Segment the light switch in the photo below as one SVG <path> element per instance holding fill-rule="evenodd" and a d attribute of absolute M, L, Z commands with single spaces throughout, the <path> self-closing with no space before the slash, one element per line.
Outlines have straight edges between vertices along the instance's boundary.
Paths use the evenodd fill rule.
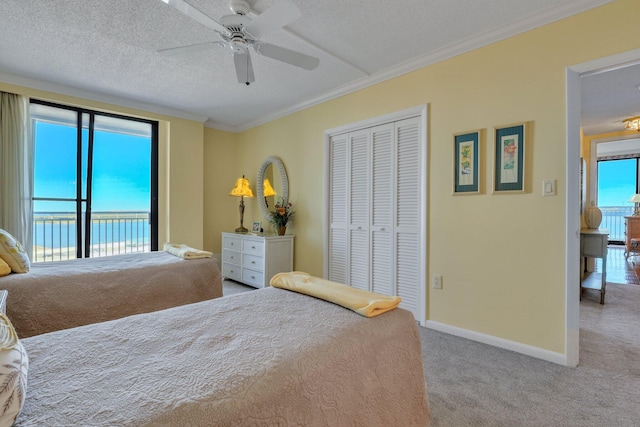
<path fill-rule="evenodd" d="M 543 180 L 543 196 L 552 196 L 556 194 L 555 185 L 555 181 L 553 180 Z"/>

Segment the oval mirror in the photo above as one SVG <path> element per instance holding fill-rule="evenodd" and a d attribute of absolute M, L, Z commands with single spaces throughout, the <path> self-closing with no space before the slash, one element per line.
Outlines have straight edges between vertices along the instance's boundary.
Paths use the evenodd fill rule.
<path fill-rule="evenodd" d="M 258 171 L 256 187 L 258 205 L 265 219 L 269 220 L 271 216 L 270 213 L 276 201 L 282 199 L 285 204 L 288 200 L 288 180 L 285 168 L 279 157 L 271 156 L 265 160 Z"/>

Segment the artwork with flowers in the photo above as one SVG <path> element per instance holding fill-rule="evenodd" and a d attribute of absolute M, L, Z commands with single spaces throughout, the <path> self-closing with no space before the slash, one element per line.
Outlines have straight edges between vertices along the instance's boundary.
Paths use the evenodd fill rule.
<path fill-rule="evenodd" d="M 480 181 L 480 149 L 483 132 L 477 129 L 476 131 L 466 132 L 454 135 L 454 194 L 477 194 L 481 192 Z"/>
<path fill-rule="evenodd" d="M 495 155 L 494 192 L 525 192 L 525 165 L 526 123 L 496 128 L 495 141 Z"/>

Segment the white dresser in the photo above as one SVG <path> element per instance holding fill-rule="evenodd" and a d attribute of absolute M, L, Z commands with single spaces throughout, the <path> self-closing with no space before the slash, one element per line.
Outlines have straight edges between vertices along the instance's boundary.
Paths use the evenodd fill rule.
<path fill-rule="evenodd" d="M 234 233 L 222 232 L 222 273 L 223 277 L 258 288 L 262 288 L 268 286 L 271 279 L 276 273 L 293 271 L 293 247 L 294 235 L 281 236 L 268 234 Z"/>

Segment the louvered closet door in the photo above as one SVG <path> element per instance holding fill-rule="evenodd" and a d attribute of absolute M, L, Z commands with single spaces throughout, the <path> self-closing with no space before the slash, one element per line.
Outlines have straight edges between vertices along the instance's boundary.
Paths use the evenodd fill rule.
<path fill-rule="evenodd" d="M 348 284 L 354 288 L 369 290 L 370 267 L 369 254 L 369 208 L 370 202 L 369 181 L 370 177 L 369 160 L 370 132 L 368 129 L 349 133 L 349 157 L 350 161 L 349 210 L 349 259 L 350 259 Z"/>
<path fill-rule="evenodd" d="M 360 289 L 369 290 L 386 295 L 399 295 L 402 299 L 401 307 L 411 311 L 417 320 L 422 320 L 425 302 L 423 289 L 425 285 L 424 270 L 426 242 L 422 219 L 426 173 L 424 157 L 422 117 L 414 117 L 330 137 L 329 171 L 330 176 L 329 195 L 331 227 L 329 237 L 328 278 Z"/>
<path fill-rule="evenodd" d="M 371 222 L 371 291 L 386 295 L 395 295 L 394 272 L 394 245 L 393 220 L 394 208 L 393 187 L 395 170 L 394 163 L 394 126 L 392 123 L 371 128 L 372 165 L 371 186 L 371 205 L 372 209 Z"/>
<path fill-rule="evenodd" d="M 331 137 L 329 150 L 330 166 L 329 186 L 330 190 L 329 203 L 329 219 L 330 223 L 329 246 L 329 275 L 327 279 L 341 283 L 348 283 L 348 219 L 347 215 L 348 201 L 348 188 L 349 182 L 348 173 L 348 139 L 347 134 Z"/>
<path fill-rule="evenodd" d="M 413 118 L 396 122 L 395 133 L 397 144 L 397 167 L 395 199 L 394 203 L 396 222 L 395 226 L 396 266 L 395 276 L 396 292 L 403 300 L 400 306 L 412 312 L 416 318 L 420 318 L 421 279 L 420 266 L 426 261 L 421 253 L 421 222 L 420 213 L 422 186 L 421 159 L 423 155 L 421 144 L 421 127 L 419 118 Z"/>

